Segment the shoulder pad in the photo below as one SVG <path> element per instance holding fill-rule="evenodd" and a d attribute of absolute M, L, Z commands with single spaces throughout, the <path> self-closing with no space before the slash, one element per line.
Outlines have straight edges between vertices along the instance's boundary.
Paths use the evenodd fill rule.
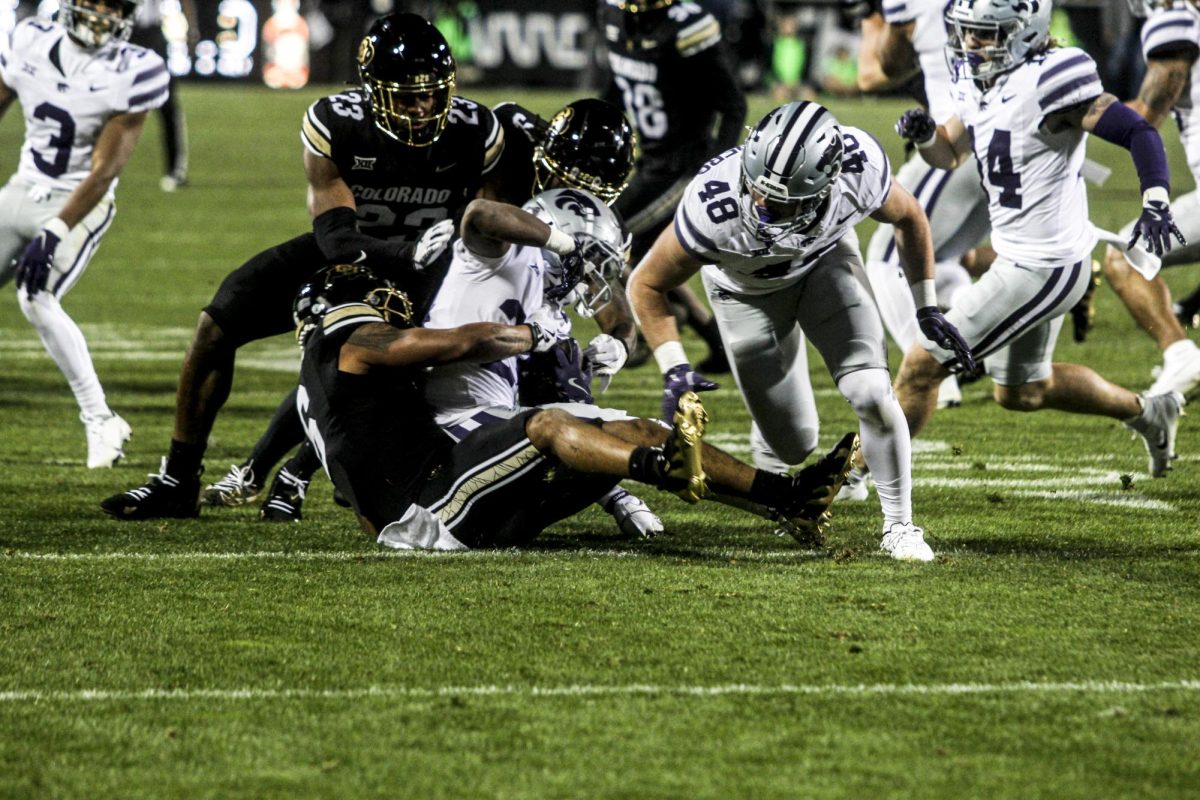
<path fill-rule="evenodd" d="M 1078 48 L 1068 47 L 1054 49 L 1048 52 L 1038 67 L 1036 93 L 1041 113 L 1045 115 L 1066 109 L 1097 97 L 1104 92 L 1096 66 L 1090 55 Z"/>
<path fill-rule="evenodd" d="M 668 12 L 676 23 L 675 47 L 682 56 L 689 57 L 701 52 L 721 42 L 721 28 L 715 17 L 690 2 L 668 8 Z"/>
<path fill-rule="evenodd" d="M 911 0 L 888 0 L 882 4 L 881 13 L 887 23 L 892 24 L 904 24 L 914 21 L 917 16 L 917 9 Z"/>
<path fill-rule="evenodd" d="M 1196 53 L 1200 48 L 1200 17 L 1185 8 L 1172 8 L 1152 14 L 1143 25 L 1141 36 L 1143 54 L 1147 59 L 1177 54 Z"/>

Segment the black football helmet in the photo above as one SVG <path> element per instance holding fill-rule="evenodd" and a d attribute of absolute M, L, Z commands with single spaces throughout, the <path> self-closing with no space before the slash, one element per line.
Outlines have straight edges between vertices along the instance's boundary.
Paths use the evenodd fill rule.
<path fill-rule="evenodd" d="M 581 99 L 568 104 L 553 116 L 544 140 L 534 151 L 534 194 L 556 187 L 551 184 L 554 179 L 564 186 L 589 191 L 611 205 L 627 185 L 634 163 L 635 138 L 632 128 L 619 108 L 607 102 L 596 99 Z"/>
<path fill-rule="evenodd" d="M 94 0 L 66 0 L 61 5 L 58 18 L 72 40 L 84 48 L 91 49 L 100 47 L 112 40 L 127 41 L 131 34 L 138 7 L 142 0 L 122 0 L 107 5 L 117 5 L 116 13 L 100 9 Z"/>
<path fill-rule="evenodd" d="M 432 24 L 419 15 L 408 13 L 393 13 L 376 20 L 359 45 L 358 67 L 363 89 L 369 99 L 374 123 L 385 135 L 411 146 L 428 146 L 438 139 L 446 125 L 456 78 L 456 65 L 447 41 Z M 417 107 L 432 98 L 432 108 Z"/>
<path fill-rule="evenodd" d="M 365 304 L 380 312 L 387 323 L 403 328 L 413 326 L 413 307 L 407 295 L 394 287 L 391 282 L 379 277 L 363 264 L 333 264 L 320 269 L 299 289 L 293 304 L 293 319 L 297 326 L 297 337 L 302 343 L 311 327 L 321 321 L 332 308 L 353 304 Z"/>

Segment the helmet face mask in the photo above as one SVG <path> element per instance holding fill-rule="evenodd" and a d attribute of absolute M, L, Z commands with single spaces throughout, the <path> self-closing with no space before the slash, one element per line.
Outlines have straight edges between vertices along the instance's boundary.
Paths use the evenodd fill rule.
<path fill-rule="evenodd" d="M 367 305 L 379 312 L 385 322 L 400 328 L 413 327 L 413 306 L 406 293 L 396 289 L 390 282 L 375 275 L 373 271 L 361 264 L 334 264 L 319 270 L 300 288 L 293 304 L 293 319 L 297 326 L 297 339 L 303 344 L 307 336 L 329 311 L 337 307 L 355 304 Z"/>
<path fill-rule="evenodd" d="M 60 7 L 59 20 L 72 40 L 86 49 L 98 48 L 113 40 L 127 41 L 132 31 L 134 19 L 140 0 L 66 0 Z"/>
<path fill-rule="evenodd" d="M 633 167 L 635 140 L 633 131 L 619 108 L 601 100 L 587 99 L 572 102 L 555 114 L 543 142 L 534 149 L 534 192 L 566 187 L 586 190 L 611 205 L 628 184 Z"/>
<path fill-rule="evenodd" d="M 817 103 L 802 101 L 786 104 L 769 113 L 749 132 L 742 151 L 742 180 L 739 212 L 745 228 L 760 240 L 770 242 L 790 234 L 811 231 L 825 213 L 835 180 L 840 176 L 844 144 L 840 127 L 831 113 Z"/>
<path fill-rule="evenodd" d="M 522 207 L 554 228 L 572 236 L 576 242 L 578 259 L 564 259 L 546 250 L 547 267 L 544 276 L 544 297 L 562 307 L 574 305 L 576 313 L 583 317 L 590 317 L 610 302 L 612 295 L 612 281 L 617 280 L 625 264 L 624 247 L 627 238 L 623 227 L 611 209 L 592 194 L 578 189 L 563 188 L 541 192 Z"/>
<path fill-rule="evenodd" d="M 1050 0 L 953 0 L 945 12 L 947 35 L 946 56 L 952 73 L 979 81 L 989 81 L 1015 68 L 1041 49 L 1049 38 Z"/>
<path fill-rule="evenodd" d="M 357 60 L 363 90 L 369 99 L 372 118 L 377 128 L 389 137 L 410 146 L 428 146 L 437 140 L 446 127 L 456 78 L 456 65 L 444 38 L 426 19 L 414 14 L 391 14 L 377 21 L 360 43 Z"/>

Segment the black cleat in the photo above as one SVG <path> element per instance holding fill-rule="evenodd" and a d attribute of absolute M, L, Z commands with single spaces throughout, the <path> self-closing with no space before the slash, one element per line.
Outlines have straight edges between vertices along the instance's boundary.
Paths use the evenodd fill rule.
<path fill-rule="evenodd" d="M 832 450 L 818 461 L 800 470 L 792 479 L 795 494 L 789 504 L 777 511 L 777 521 L 781 523 L 783 529 L 802 545 L 809 547 L 818 547 L 824 545 L 824 532 L 831 521 L 831 505 L 852 469 L 854 458 L 860 447 L 858 433 L 850 432 L 845 435 Z"/>
<path fill-rule="evenodd" d="M 1087 289 L 1082 297 L 1070 311 L 1070 315 L 1073 329 L 1073 338 L 1076 343 L 1083 343 L 1094 325 L 1095 313 L 1095 292 L 1101 281 L 1101 267 L 1099 262 L 1093 258 L 1091 265 L 1091 275 Z"/>
<path fill-rule="evenodd" d="M 100 504 L 101 509 L 113 518 L 125 520 L 141 520 L 167 518 L 194 518 L 199 516 L 200 475 L 204 472 L 202 467 L 191 479 L 181 479 L 167 473 L 167 459 L 163 457 L 159 472 L 148 475 L 149 481 L 144 485 L 105 499 Z"/>
<path fill-rule="evenodd" d="M 272 522 L 300 522 L 302 518 L 302 507 L 309 481 L 302 479 L 288 471 L 286 467 L 280 469 L 273 482 L 267 497 L 260 509 L 260 520 Z"/>

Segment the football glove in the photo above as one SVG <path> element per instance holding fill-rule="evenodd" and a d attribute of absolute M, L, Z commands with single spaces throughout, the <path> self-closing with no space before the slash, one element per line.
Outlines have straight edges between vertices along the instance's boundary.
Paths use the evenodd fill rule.
<path fill-rule="evenodd" d="M 628 352 L 624 342 L 607 334 L 599 334 L 591 340 L 583 352 L 584 359 L 591 365 L 594 376 L 598 378 L 598 388 L 599 394 L 605 392 L 615 375 L 625 364 L 628 358 Z"/>
<path fill-rule="evenodd" d="M 556 345 L 559 341 L 570 337 L 571 324 L 565 313 L 560 309 L 549 306 L 543 306 L 528 317 L 525 324 L 531 329 L 533 340 L 532 352 L 546 352 Z"/>
<path fill-rule="evenodd" d="M 425 231 L 416 244 L 413 256 L 414 267 L 418 270 L 424 270 L 430 267 L 442 254 L 450 244 L 455 232 L 455 225 L 453 220 L 448 219 L 437 223 Z"/>
<path fill-rule="evenodd" d="M 933 306 L 918 308 L 916 314 L 920 329 L 925 336 L 943 349 L 953 352 L 957 358 L 962 371 L 969 372 L 975 368 L 975 361 L 969 346 L 954 325 L 950 323 L 939 309 Z"/>
<path fill-rule="evenodd" d="M 32 298 L 46 286 L 54 259 L 56 248 L 69 230 L 63 222 L 56 218 L 46 225 L 34 239 L 30 241 L 18 259 L 15 272 L 16 287 L 25 289 L 28 297 Z"/>
<path fill-rule="evenodd" d="M 895 125 L 895 129 L 898 135 L 904 139 L 912 142 L 919 148 L 927 147 L 932 144 L 937 134 L 937 124 L 924 108 L 913 108 L 903 113 Z"/>
<path fill-rule="evenodd" d="M 708 379 L 695 371 L 689 363 L 683 363 L 673 367 L 663 375 L 664 386 L 662 400 L 662 420 L 669 422 L 673 419 L 675 411 L 681 396 L 688 392 L 710 391 L 719 388 L 719 384 Z"/>
<path fill-rule="evenodd" d="M 1160 257 L 1172 249 L 1171 235 L 1175 236 L 1180 245 L 1186 245 L 1186 240 L 1174 221 L 1169 206 L 1169 200 L 1166 190 L 1159 187 L 1153 187 L 1143 192 L 1143 206 L 1141 214 L 1134 226 L 1132 236 L 1128 244 L 1131 249 L 1140 237 L 1144 240 L 1146 249 Z"/>

